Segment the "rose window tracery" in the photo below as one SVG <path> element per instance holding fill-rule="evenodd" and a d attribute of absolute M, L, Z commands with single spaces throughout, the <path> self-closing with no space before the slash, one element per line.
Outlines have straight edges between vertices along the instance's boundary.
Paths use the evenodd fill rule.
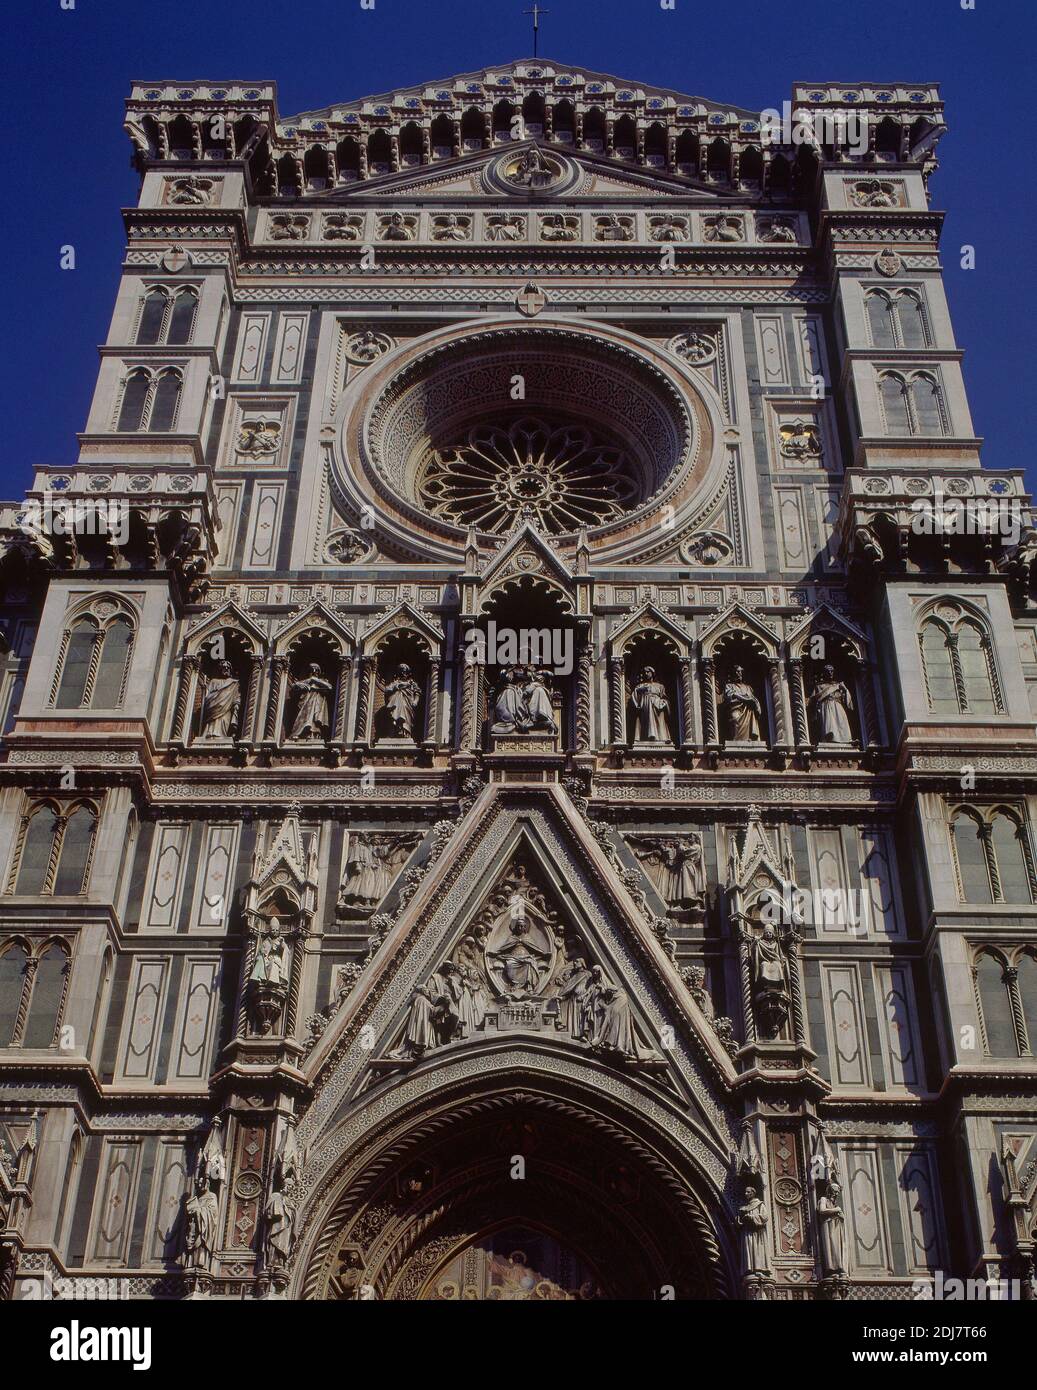
<path fill-rule="evenodd" d="M 555 424 L 536 416 L 525 416 L 506 424 L 485 423 L 471 428 L 461 444 L 435 450 L 425 464 L 418 482 L 419 497 L 431 513 L 462 526 L 473 525 L 491 534 L 507 531 L 517 519 L 529 519 L 543 531 L 559 535 L 610 521 L 641 500 L 637 469 L 624 451 L 602 439 L 581 423 Z"/>

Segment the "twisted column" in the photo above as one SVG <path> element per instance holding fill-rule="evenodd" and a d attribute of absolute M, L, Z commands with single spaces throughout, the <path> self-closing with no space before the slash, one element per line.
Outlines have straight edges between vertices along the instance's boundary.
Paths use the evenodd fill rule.
<path fill-rule="evenodd" d="M 679 739 L 674 740 L 686 746 L 692 744 L 693 716 L 693 684 L 694 680 L 693 661 L 692 657 L 684 656 L 679 659 L 679 691 L 681 730 Z"/>
<path fill-rule="evenodd" d="M 427 706 L 425 724 L 425 741 L 435 744 L 438 742 L 439 704 L 441 662 L 438 657 L 432 657 L 429 664 Z"/>
<path fill-rule="evenodd" d="M 288 657 L 278 656 L 273 659 L 272 666 L 271 688 L 269 693 L 264 732 L 264 739 L 268 742 L 276 742 L 279 711 L 284 679 L 289 666 Z"/>
<path fill-rule="evenodd" d="M 187 655 L 182 658 L 173 720 L 172 737 L 173 742 L 186 742 L 188 703 L 194 677 L 200 667 L 200 658 L 196 655 Z"/>
<path fill-rule="evenodd" d="M 592 645 L 585 634 L 581 641 L 577 657 L 577 689 L 575 726 L 577 751 L 585 751 L 589 749 L 591 741 L 591 694 L 593 663 L 594 654 Z"/>
<path fill-rule="evenodd" d="M 617 745 L 625 743 L 624 675 L 622 658 L 613 654 L 609 659 L 609 683 L 611 734 L 611 742 Z"/>
<path fill-rule="evenodd" d="M 798 747 L 808 747 L 810 742 L 802 658 L 793 658 L 790 662 L 791 690 L 796 742 Z"/>
<path fill-rule="evenodd" d="M 251 740 L 255 734 L 254 726 L 258 702 L 258 697 L 263 658 L 262 653 L 253 653 L 250 657 L 250 669 L 244 714 L 241 721 L 239 739 L 244 740 Z"/>
<path fill-rule="evenodd" d="M 355 729 L 355 740 L 362 743 L 367 742 L 370 711 L 372 678 L 373 674 L 371 657 L 365 654 L 359 660 L 359 683 Z"/>
<path fill-rule="evenodd" d="M 349 684 L 348 679 L 352 666 L 352 657 L 348 654 L 341 654 L 339 658 L 337 678 L 335 711 L 332 728 L 332 737 L 335 742 L 344 742 L 346 735 L 346 720 Z"/>
<path fill-rule="evenodd" d="M 705 657 L 702 662 L 704 732 L 707 747 L 719 747 L 719 736 L 716 697 L 714 662 L 712 657 Z"/>

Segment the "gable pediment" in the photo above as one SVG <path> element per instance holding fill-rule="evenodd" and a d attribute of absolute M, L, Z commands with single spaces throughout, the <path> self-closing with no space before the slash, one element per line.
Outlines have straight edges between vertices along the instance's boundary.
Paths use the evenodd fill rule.
<path fill-rule="evenodd" d="M 578 1058 L 607 1075 L 622 1075 L 649 1094 L 689 1108 L 718 1157 L 729 1152 L 730 1137 L 720 1099 L 735 1079 L 733 1064 L 631 892 L 565 794 L 555 786 L 512 788 L 495 784 L 484 790 L 397 917 L 355 988 L 341 1003 L 305 1068 L 319 1099 L 305 1122 L 307 1144 L 333 1115 L 345 1113 L 361 1094 L 391 1083 L 403 1071 L 434 1075 L 437 1069 L 466 1055 L 475 1058 L 512 1041 L 560 1057 Z M 355 1045 L 363 1029 L 370 1045 L 365 1050 Z M 464 1017 L 465 1027 L 454 1027 L 453 1016 Z"/>
<path fill-rule="evenodd" d="M 374 175 L 327 190 L 318 190 L 305 194 L 300 202 L 335 203 L 388 200 L 394 203 L 407 198 L 430 198 L 471 202 L 474 198 L 499 200 L 503 207 L 550 209 L 554 201 L 550 188 L 537 195 L 505 192 L 489 178 L 501 157 L 524 146 L 503 144 L 406 169 Z M 535 145 L 574 168 L 574 176 L 565 186 L 564 202 L 628 197 L 642 203 L 648 198 L 681 198 L 714 203 L 718 197 L 716 190 L 692 178 L 634 164 L 598 153 L 533 141 Z"/>

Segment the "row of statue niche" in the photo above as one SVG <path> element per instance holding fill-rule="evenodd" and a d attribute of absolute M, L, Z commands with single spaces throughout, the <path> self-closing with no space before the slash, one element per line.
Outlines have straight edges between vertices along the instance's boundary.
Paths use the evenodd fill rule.
<path fill-rule="evenodd" d="M 854 706 L 847 684 L 838 678 L 833 664 L 825 664 L 807 697 L 808 712 L 812 716 L 817 742 L 850 745 L 855 743 L 850 721 Z M 741 665 L 734 665 L 722 685 L 719 702 L 726 741 L 737 743 L 762 742 L 766 725 L 765 705 Z"/>
<path fill-rule="evenodd" d="M 629 1061 L 658 1060 L 659 1054 L 638 1040 L 627 992 L 609 978 L 601 965 L 590 965 L 575 947 L 569 957 L 565 937 L 521 867 L 502 899 L 495 902 L 492 916 L 463 939 L 454 955 L 412 992 L 401 1042 L 387 1055 L 394 1060 L 417 1060 L 431 1050 L 466 1039 L 484 1028 L 489 1013 L 510 1009 L 539 1018 L 541 1005 L 554 1001 L 557 1023 L 573 1040 L 585 1043 L 593 1050 Z"/>
<path fill-rule="evenodd" d="M 334 686 L 324 675 L 319 664 L 309 663 L 305 674 L 289 683 L 289 700 L 294 702 L 294 712 L 288 727 L 287 739 L 294 742 L 323 741 L 327 739 L 331 726 L 330 709 Z M 231 739 L 236 735 L 241 701 L 241 685 L 229 660 L 217 661 L 213 676 L 202 676 L 202 692 L 199 722 L 199 739 Z M 387 736 L 401 740 L 416 741 L 421 689 L 408 664 L 401 663 L 392 677 L 382 685 Z"/>
<path fill-rule="evenodd" d="M 508 667 L 494 696 L 491 734 L 500 735 L 556 731 L 556 719 L 546 671 L 534 666 Z M 818 742 L 849 746 L 855 742 L 850 720 L 854 707 L 850 691 L 831 664 L 825 664 L 806 700 Z M 735 664 L 722 684 L 719 702 L 725 739 L 734 743 L 762 742 L 766 707 L 740 664 Z M 296 702 L 287 737 L 292 742 L 323 741 L 329 736 L 332 683 L 323 676 L 320 665 L 311 662 L 305 676 L 291 682 L 288 695 Z M 242 689 L 229 660 L 217 662 L 214 676 L 204 677 L 198 736 L 202 739 L 231 739 L 236 732 Z M 629 700 L 634 713 L 637 743 L 674 744 L 671 700 L 652 666 L 644 667 Z M 409 666 L 402 663 L 383 687 L 386 736 L 409 742 L 416 741 L 421 689 Z"/>
<path fill-rule="evenodd" d="M 855 742 L 849 716 L 853 709 L 853 702 L 847 685 L 837 677 L 834 666 L 826 664 L 808 697 L 808 707 L 813 717 L 818 742 L 850 745 Z M 721 687 L 720 705 L 726 739 L 731 742 L 746 743 L 762 741 L 765 722 L 764 705 L 741 665 L 734 665 Z M 654 668 L 646 665 L 629 698 L 635 720 L 635 738 L 638 743 L 674 744 L 671 728 L 671 704 L 665 685 L 657 679 Z"/>

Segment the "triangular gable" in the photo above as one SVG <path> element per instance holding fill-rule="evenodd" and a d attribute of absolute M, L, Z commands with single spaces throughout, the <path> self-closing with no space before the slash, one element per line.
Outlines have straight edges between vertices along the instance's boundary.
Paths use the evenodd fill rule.
<path fill-rule="evenodd" d="M 517 558 L 523 553 L 530 553 L 545 562 L 555 578 L 568 588 L 573 579 L 573 573 L 540 533 L 528 521 L 520 524 L 503 545 L 487 562 L 481 573 L 481 586 L 484 591 L 503 576 L 523 572 Z"/>
<path fill-rule="evenodd" d="M 523 146 L 502 144 L 383 174 L 370 173 L 364 179 L 303 193 L 301 201 L 322 204 L 384 198 L 395 203 L 406 197 L 460 198 L 470 201 L 474 194 L 484 198 L 491 194 L 482 179 L 483 171 L 513 148 L 517 153 Z M 718 199 L 717 189 L 688 176 L 657 168 L 649 168 L 596 152 L 537 140 L 527 141 L 554 155 L 562 155 L 582 170 L 584 178 L 564 193 L 565 203 L 585 197 L 596 200 L 611 197 L 688 197 Z M 497 192 L 505 207 L 550 209 L 553 200 L 549 189 L 543 195 L 529 198 Z"/>
<path fill-rule="evenodd" d="M 346 648 L 351 651 L 356 647 L 356 638 L 351 628 L 322 601 L 316 599 L 308 607 L 285 622 L 274 634 L 275 644 L 282 646 L 297 634 L 315 625 L 322 628 L 327 628 L 341 638 Z"/>
<path fill-rule="evenodd" d="M 738 631 L 747 632 L 758 637 L 770 653 L 777 653 L 780 644 L 776 633 L 754 613 L 738 602 L 732 604 L 703 627 L 700 632 L 700 640 L 703 652 L 711 652 L 714 640 L 728 631 Z"/>
<path fill-rule="evenodd" d="M 303 846 L 299 822 L 296 815 L 290 813 L 285 818 L 264 849 L 257 854 L 252 881 L 260 889 L 271 880 L 276 873 L 286 870 L 299 886 L 305 884 L 309 877 L 309 867 Z"/>
<path fill-rule="evenodd" d="M 304 1120 L 302 1137 L 308 1145 L 365 1090 L 392 1082 L 371 1062 L 396 1048 L 415 994 L 457 950 L 497 888 L 502 870 L 518 857 L 534 867 L 561 906 L 565 929 L 615 986 L 627 994 L 636 1032 L 664 1057 L 666 1092 L 653 1070 L 604 1058 L 563 1032 L 523 1028 L 521 1013 L 508 1019 L 506 1030 L 449 1043 L 416 1060 L 415 1073 L 434 1075 L 437 1066 L 515 1040 L 561 1059 L 578 1057 L 643 1087 L 647 1095 L 680 1094 L 680 1103 L 697 1116 L 704 1137 L 726 1163 L 731 1144 L 721 1098 L 736 1079 L 731 1060 L 626 886 L 565 794 L 556 786 L 511 787 L 494 784 L 483 791 L 400 913 L 353 991 L 344 999 L 310 1057 L 306 1070 L 317 1097 Z"/>
<path fill-rule="evenodd" d="M 361 641 L 364 651 L 371 651 L 380 639 L 389 631 L 405 627 L 415 629 L 427 638 L 433 650 L 437 650 L 443 642 L 443 632 L 422 613 L 406 601 L 402 601 L 387 613 L 375 617 L 370 628 L 363 633 Z"/>
<path fill-rule="evenodd" d="M 685 650 L 691 649 L 692 641 L 690 633 L 681 625 L 651 602 L 645 602 L 619 622 L 608 634 L 608 639 L 613 649 L 618 650 L 623 642 L 624 636 L 633 629 L 646 629 L 657 628 L 673 637 L 680 647 Z M 645 619 L 650 619 L 650 625 L 646 623 Z"/>
<path fill-rule="evenodd" d="M 868 652 L 868 640 L 862 631 L 827 603 L 822 603 L 818 608 L 807 615 L 793 629 L 787 636 L 788 648 L 793 655 L 798 655 L 802 646 L 812 632 L 835 631 L 844 636 L 862 657 Z"/>
<path fill-rule="evenodd" d="M 224 628 L 229 624 L 242 630 L 253 639 L 257 649 L 262 649 L 266 642 L 266 633 L 250 616 L 233 601 L 228 601 L 213 612 L 199 619 L 194 627 L 187 633 L 187 642 L 194 648 L 207 633 Z"/>

